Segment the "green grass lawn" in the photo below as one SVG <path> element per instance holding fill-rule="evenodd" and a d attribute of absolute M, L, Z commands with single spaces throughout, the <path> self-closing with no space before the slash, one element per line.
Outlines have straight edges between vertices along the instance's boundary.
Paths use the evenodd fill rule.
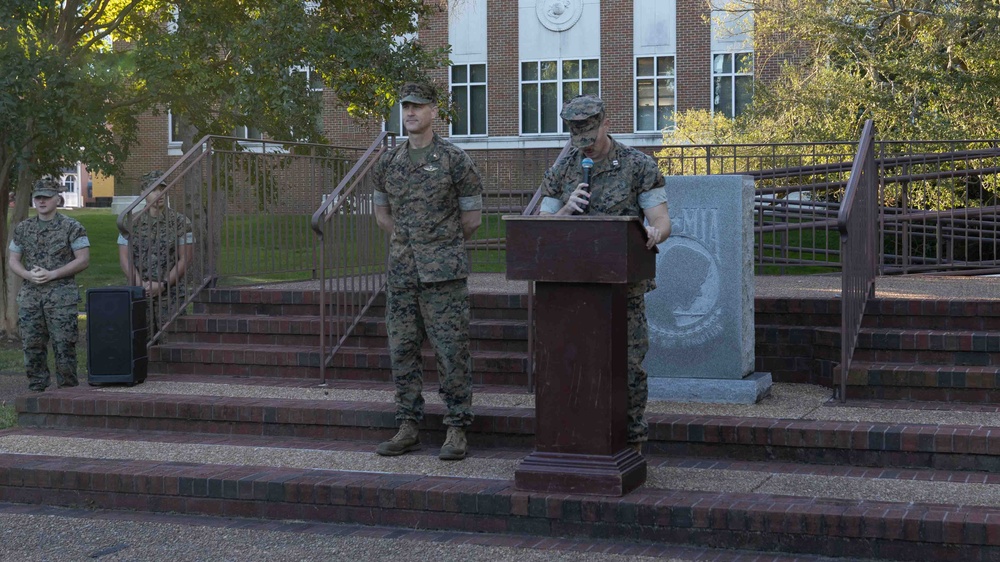
<path fill-rule="evenodd" d="M 3 405 L 0 408 L 0 430 L 12 427 L 16 424 L 17 416 L 15 409 L 13 405 L 9 406 Z"/>

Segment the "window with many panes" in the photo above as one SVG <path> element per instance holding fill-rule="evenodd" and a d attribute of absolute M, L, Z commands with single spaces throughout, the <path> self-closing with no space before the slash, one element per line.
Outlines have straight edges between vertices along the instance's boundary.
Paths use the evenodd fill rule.
<path fill-rule="evenodd" d="M 521 63 L 521 134 L 557 133 L 564 132 L 562 121 L 559 116 L 562 104 L 566 101 L 580 94 L 600 95 L 600 69 L 599 59 L 568 59 L 556 61 L 527 61 Z"/>
<path fill-rule="evenodd" d="M 453 65 L 451 71 L 451 93 L 456 112 L 455 117 L 451 124 L 451 136 L 480 135 L 487 135 L 487 107 L 486 64 L 468 64 L 466 65 Z"/>
<path fill-rule="evenodd" d="M 666 128 L 673 128 L 676 96 L 675 60 L 673 56 L 658 56 L 654 57 L 637 57 L 635 64 L 636 96 L 635 131 L 661 131 Z"/>
<path fill-rule="evenodd" d="M 734 117 L 741 114 L 751 102 L 753 90 L 753 79 L 754 57 L 753 52 L 734 52 L 732 53 L 717 53 L 713 55 L 712 64 L 712 79 L 713 113 L 720 113 L 728 117 Z"/>

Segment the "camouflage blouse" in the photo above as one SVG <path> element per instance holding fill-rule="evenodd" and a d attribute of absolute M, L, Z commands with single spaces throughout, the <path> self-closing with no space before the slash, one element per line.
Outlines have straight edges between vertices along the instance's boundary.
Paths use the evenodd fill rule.
<path fill-rule="evenodd" d="M 435 134 L 431 150 L 417 162 L 412 162 L 408 153 L 408 141 L 381 156 L 374 170 L 375 191 L 374 198 L 375 205 L 388 206 L 395 223 L 390 245 L 389 283 L 394 287 L 412 286 L 418 282 L 438 282 L 469 277 L 469 267 L 461 222 L 461 212 L 482 209 L 482 183 L 479 173 L 470 157 L 463 151 Z"/>
<path fill-rule="evenodd" d="M 612 140 L 612 146 L 607 156 L 596 163 L 591 173 L 591 196 L 587 214 L 594 215 L 631 216 L 644 218 L 643 209 L 666 202 L 664 178 L 653 158 L 638 150 Z M 565 157 L 546 172 L 542 187 L 542 210 L 553 214 L 564 205 L 583 178 L 581 162 L 584 156 L 581 150 L 572 148 Z M 632 288 L 631 293 L 647 292 L 655 288 L 654 280 L 646 280 Z"/>
<path fill-rule="evenodd" d="M 75 219 L 56 213 L 50 221 L 43 221 L 36 216 L 23 221 L 16 226 L 9 245 L 9 251 L 21 254 L 21 264 L 29 271 L 36 266 L 52 271 L 69 263 L 75 258 L 74 251 L 91 246 L 85 228 Z M 41 285 L 26 282 L 22 286 L 21 292 L 30 291 L 51 291 L 65 286 L 68 295 L 74 295 L 73 302 L 78 302 L 79 298 L 74 276 L 61 278 Z"/>
<path fill-rule="evenodd" d="M 128 239 L 120 238 L 118 244 L 128 244 L 133 264 L 142 280 L 166 281 L 170 270 L 177 264 L 180 247 L 193 242 L 192 223 L 186 216 L 166 207 L 158 216 L 154 217 L 147 212 L 140 215 L 131 226 L 131 233 Z"/>

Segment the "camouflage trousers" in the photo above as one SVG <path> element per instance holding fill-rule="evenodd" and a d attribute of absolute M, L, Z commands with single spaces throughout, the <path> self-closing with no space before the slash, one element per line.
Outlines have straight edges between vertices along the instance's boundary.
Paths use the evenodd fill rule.
<path fill-rule="evenodd" d="M 421 348 L 425 338 L 429 339 L 436 356 L 439 383 L 439 393 L 447 408 L 444 425 L 465 427 L 472 423 L 472 385 L 469 344 L 470 302 L 466 278 L 436 283 L 423 283 L 417 288 L 387 287 L 386 319 L 391 359 L 391 365 L 396 393 L 396 421 L 412 420 L 420 423 L 424 414 L 424 400 L 422 396 L 423 378 Z"/>
<path fill-rule="evenodd" d="M 627 299 L 628 345 L 628 407 L 627 411 L 628 419 L 628 436 L 627 441 L 631 443 L 648 441 L 648 425 L 644 418 L 648 397 L 647 372 L 641 367 L 649 347 L 648 329 L 645 302 L 645 296 L 641 294 L 634 295 L 630 294 Z"/>
<path fill-rule="evenodd" d="M 52 295 L 43 295 L 33 298 L 19 299 L 18 325 L 23 344 L 25 370 L 29 383 L 29 388 L 33 390 L 43 390 L 50 385 L 50 373 L 48 365 L 48 345 L 51 341 L 55 360 L 56 382 L 58 386 L 78 386 L 76 348 L 78 340 L 78 308 L 76 304 L 64 304 L 65 299 L 47 298 Z"/>

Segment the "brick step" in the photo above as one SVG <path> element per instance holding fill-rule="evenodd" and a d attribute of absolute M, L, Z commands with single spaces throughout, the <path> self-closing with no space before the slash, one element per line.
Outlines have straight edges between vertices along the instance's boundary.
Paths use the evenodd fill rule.
<path fill-rule="evenodd" d="M 357 560 L 436 560 L 446 558 L 442 553 L 460 553 L 465 560 L 517 559 L 522 560 L 576 560 L 586 551 L 587 560 L 605 562 L 628 560 L 668 560 L 677 562 L 831 562 L 830 557 L 711 548 L 699 546 L 584 537 L 562 538 L 513 533 L 461 532 L 370 525 L 237 517 L 220 518 L 204 515 L 98 510 L 0 502 L 0 516 L 10 522 L 8 535 L 24 537 L 6 550 L 18 559 L 29 560 L 38 548 L 27 541 L 38 532 L 36 520 L 41 518 L 63 528 L 85 528 L 89 544 L 115 545 L 94 551 L 76 537 L 65 534 L 48 534 L 46 547 L 70 556 L 78 552 L 91 558 L 121 549 L 121 536 L 142 533 L 142 544 L 129 544 L 133 559 L 159 559 L 176 545 L 178 529 L 183 530 L 186 542 L 184 550 L 201 559 L 208 559 L 217 542 L 249 552 L 282 552 L 282 559 L 292 559 L 294 551 L 303 553 L 298 559 L 313 559 L 316 552 L 349 552 Z M 398 556 L 405 551 L 407 558 Z"/>
<path fill-rule="evenodd" d="M 188 342 L 263 345 L 284 345 L 301 346 L 318 345 L 320 322 L 318 316 L 291 316 L 219 315 L 190 315 L 178 318 L 168 339 L 171 343 Z M 473 350 L 508 351 L 527 351 L 527 326 L 525 321 L 489 319 L 477 319 L 470 322 L 470 345 Z M 387 347 L 385 319 L 366 317 L 361 320 L 344 344 L 349 347 Z M 330 321 L 345 321 L 341 318 Z"/>
<path fill-rule="evenodd" d="M 257 345 L 252 348 L 239 344 L 181 342 L 154 346 L 150 351 L 150 372 L 160 374 L 193 374 L 290 378 L 317 378 L 319 374 L 318 346 Z M 344 348 L 333 360 L 328 377 L 336 379 L 392 381 L 389 352 L 385 347 L 374 348 Z M 526 353 L 513 351 L 491 351 L 477 350 L 472 353 L 473 383 L 478 384 L 526 384 Z M 437 381 L 436 361 L 432 350 L 426 349 L 422 353 L 426 381 Z"/>
<path fill-rule="evenodd" d="M 993 366 L 925 365 L 852 361 L 848 379 L 848 397 L 885 400 L 906 400 L 1000 404 L 1000 368 Z"/>
<path fill-rule="evenodd" d="M 984 332 L 948 330 L 917 330 L 886 328 L 871 329 L 865 328 L 859 334 L 854 360 L 865 362 L 910 363 L 921 365 L 995 366 L 1000 364 L 1000 334 Z"/>
<path fill-rule="evenodd" d="M 1000 301 L 992 300 L 908 299 L 873 299 L 867 304 L 864 319 L 864 328 L 899 328 L 937 330 L 987 331 L 1000 331 Z"/>
<path fill-rule="evenodd" d="M 863 319 L 863 328 L 893 328 L 935 330 L 1000 331 L 1000 301 L 991 300 L 901 299 L 876 298 L 868 302 Z M 757 325 L 786 325 L 840 328 L 840 299 L 817 298 L 757 297 L 755 301 L 755 319 Z"/>
<path fill-rule="evenodd" d="M 194 307 L 196 314 L 272 315 L 276 316 L 293 315 L 306 315 L 319 316 L 319 291 L 294 291 L 251 289 L 214 289 L 201 294 Z M 470 297 L 472 318 L 481 319 L 525 320 L 527 316 L 527 294 L 472 293 Z M 384 318 L 384 309 L 385 299 L 384 294 L 378 295 L 365 315 L 375 318 Z"/>
<path fill-rule="evenodd" d="M 826 471 L 800 472 L 798 468 L 761 464 L 756 472 L 748 466 L 689 467 L 650 460 L 650 471 L 658 481 L 685 471 L 704 471 L 710 489 L 662 489 L 655 482 L 624 497 L 535 494 L 516 490 L 510 478 L 461 477 L 462 468 L 479 460 L 474 456 L 461 463 L 431 462 L 458 475 L 427 475 L 415 472 L 355 470 L 258 464 L 263 448 L 245 444 L 250 462 L 236 464 L 192 462 L 131 457 L 116 447 L 115 458 L 88 449 L 97 439 L 79 439 L 76 456 L 0 452 L 0 501 L 162 513 L 345 523 L 406 528 L 535 535 L 541 537 L 600 537 L 626 541 L 648 541 L 782 553 L 800 553 L 858 559 L 959 561 L 996 559 L 1000 554 L 997 536 L 1000 531 L 1000 508 L 979 503 L 872 499 L 816 496 L 815 488 L 803 489 L 803 482 L 826 481 L 826 488 L 844 492 L 845 482 L 854 479 L 872 495 L 894 487 L 902 490 L 903 498 L 913 498 L 914 479 L 926 490 L 946 491 L 958 488 L 987 498 L 997 484 L 989 479 L 955 480 L 932 471 L 898 474 L 876 471 L 854 475 Z M 20 437 L 40 443 L 59 436 L 3 432 L 0 439 Z M 327 453 L 332 460 L 343 455 L 344 450 L 327 448 L 301 453 Z M 513 465 L 517 457 L 487 459 L 490 463 Z M 202 446 L 184 439 L 185 448 Z M 356 455 L 378 460 L 371 452 Z M 738 491 L 751 485 L 755 491 Z M 291 451 L 281 456 L 298 457 Z"/>
<path fill-rule="evenodd" d="M 651 433 L 645 449 L 649 454 L 731 460 L 774 460 L 891 468 L 929 468 L 1000 473 L 1000 407 L 943 405 L 944 411 L 899 411 L 894 419 L 925 420 L 921 423 L 881 422 L 892 404 L 852 401 L 847 411 L 833 404 L 808 413 L 831 419 L 784 419 L 698 413 L 647 413 Z M 65 389 L 17 398 L 20 427 L 119 429 L 229 435 L 267 435 L 287 437 L 378 441 L 394 434 L 396 427 L 391 388 L 381 395 L 368 392 L 349 400 L 328 389 L 299 390 L 304 399 L 210 395 L 208 390 L 194 389 L 190 395 L 145 392 L 158 388 L 149 382 L 126 391 L 83 389 Z M 514 395 L 514 402 L 528 406 L 512 406 L 510 401 L 479 392 L 474 399 L 475 420 L 469 431 L 478 447 L 525 447 L 533 443 L 535 416 L 531 401 Z M 423 427 L 429 435 L 443 436 L 444 405 L 429 402 Z M 332 392 L 332 398 L 313 398 L 311 393 Z"/>

